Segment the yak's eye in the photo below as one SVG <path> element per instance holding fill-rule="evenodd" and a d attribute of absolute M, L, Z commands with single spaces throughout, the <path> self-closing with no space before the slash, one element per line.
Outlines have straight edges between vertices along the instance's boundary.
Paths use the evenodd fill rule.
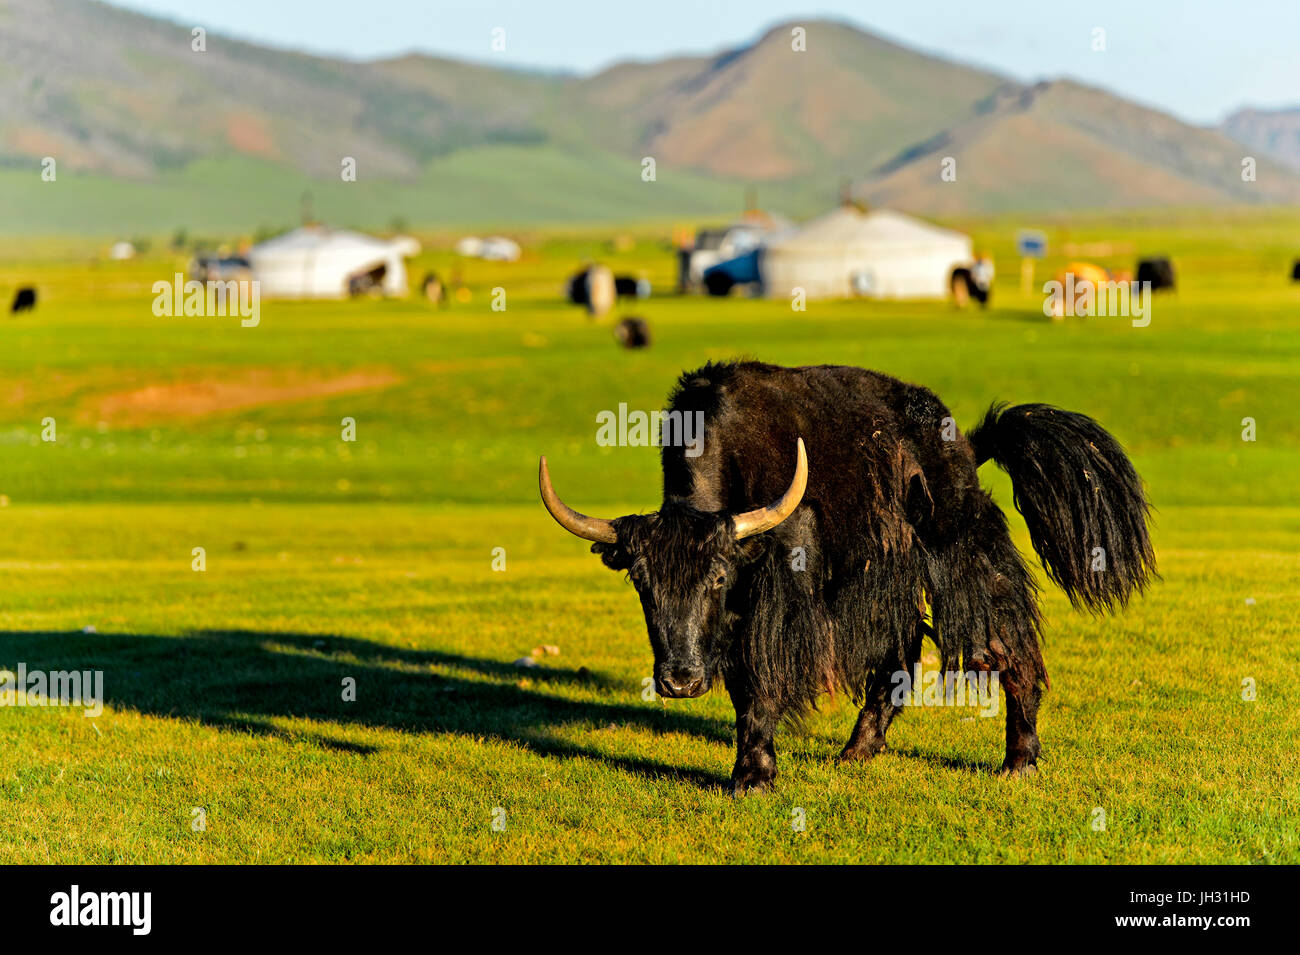
<path fill-rule="evenodd" d="M 715 572 L 712 582 L 712 587 L 715 589 L 721 588 L 725 583 L 727 575 L 725 569 L 720 569 Z"/>

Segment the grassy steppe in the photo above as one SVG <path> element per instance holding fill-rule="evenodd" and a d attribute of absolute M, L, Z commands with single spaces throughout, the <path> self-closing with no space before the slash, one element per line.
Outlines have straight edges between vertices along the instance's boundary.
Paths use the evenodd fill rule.
<path fill-rule="evenodd" d="M 592 231 L 528 233 L 526 260 L 513 265 L 461 264 L 473 298 L 440 312 L 420 302 L 264 303 L 258 328 L 219 318 L 154 318 L 149 287 L 182 263 L 163 256 L 109 264 L 75 241 L 4 247 L 0 293 L 33 281 L 43 296 L 36 313 L 0 322 L 0 559 L 0 668 L 102 669 L 108 706 L 96 720 L 66 708 L 0 708 L 0 861 L 603 861 L 1300 862 L 1300 791 L 1294 774 L 1300 737 L 1300 420 L 1300 289 L 1284 281 L 1296 217 L 1188 216 L 1083 219 L 1051 233 L 1054 254 L 1037 277 L 1072 257 L 1128 265 L 1138 252 L 1171 252 L 1181 268 L 1179 293 L 1158 299 L 1147 329 L 1113 318 L 1051 323 L 1017 288 L 1009 220 L 968 224 L 1003 266 L 992 310 L 958 315 L 944 304 L 814 303 L 802 314 L 779 302 L 658 297 L 626 309 L 650 319 L 656 344 L 645 354 L 618 351 L 608 329 L 557 301 L 562 277 L 589 256 L 671 286 L 673 260 L 651 229 L 617 255 Z M 1048 401 L 1093 415 L 1123 440 L 1149 484 L 1164 582 L 1117 618 L 1075 614 L 1057 590 L 1045 591 L 1051 689 L 1040 722 L 1046 757 L 1035 781 L 998 780 L 1002 721 L 951 708 L 909 711 L 891 730 L 891 750 L 869 764 L 840 769 L 832 763 L 855 715 L 841 700 L 778 740 L 782 773 L 776 793 L 735 803 L 721 788 L 732 765 L 731 710 L 723 693 L 687 703 L 642 700 L 651 655 L 632 588 L 552 523 L 536 501 L 536 455 L 547 452 L 559 490 L 576 507 L 606 515 L 655 507 L 659 480 L 654 449 L 597 447 L 594 415 L 605 408 L 656 408 L 681 369 L 739 353 L 788 364 L 839 362 L 877 368 L 933 387 L 966 425 L 993 399 Z M 432 236 L 413 273 L 452 266 L 446 243 Z M 543 643 L 561 648 L 530 671 L 511 664 Z M 1009 485 L 992 469 L 984 477 L 1009 509 Z M 506 288 L 506 311 L 489 309 L 491 288 Z M 356 442 L 340 441 L 343 418 L 356 419 Z M 192 571 L 192 548 L 206 548 L 207 571 Z M 207 830 L 191 831 L 193 808 L 206 809 Z M 1256 420 L 1257 441 L 1242 441 L 1244 417 Z M 356 679 L 356 702 L 340 699 L 344 679 Z M 805 811 L 806 832 L 792 832 L 793 810 Z"/>

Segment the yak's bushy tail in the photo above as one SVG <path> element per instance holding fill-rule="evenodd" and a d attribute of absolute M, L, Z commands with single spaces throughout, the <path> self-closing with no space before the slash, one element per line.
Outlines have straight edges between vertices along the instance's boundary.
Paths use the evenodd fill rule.
<path fill-rule="evenodd" d="M 992 459 L 1008 473 L 1013 485 L 1015 505 L 1025 518 L 1033 545 L 1050 577 L 1067 593 L 1073 605 L 1097 612 L 1124 605 L 1135 591 L 1140 593 L 1156 574 L 1154 553 L 1148 531 L 1149 509 L 1141 479 L 1116 439 L 1089 417 L 1042 404 L 994 405 L 968 436 L 979 464 Z"/>

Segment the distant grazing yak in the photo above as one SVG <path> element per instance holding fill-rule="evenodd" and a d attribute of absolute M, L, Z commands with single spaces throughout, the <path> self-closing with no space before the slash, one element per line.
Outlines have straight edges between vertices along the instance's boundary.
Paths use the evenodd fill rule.
<path fill-rule="evenodd" d="M 443 306 L 447 304 L 445 287 L 436 272 L 428 271 L 425 276 L 421 286 L 426 299 L 432 304 Z"/>
<path fill-rule="evenodd" d="M 1139 261 L 1136 274 L 1136 282 L 1141 283 L 1149 283 L 1152 292 L 1165 290 L 1172 291 L 1176 288 L 1176 279 L 1174 267 L 1169 259 L 1164 257 L 1155 257 Z"/>
<path fill-rule="evenodd" d="M 648 324 L 644 319 L 637 317 L 628 317 L 619 322 L 615 329 L 615 337 L 624 348 L 634 350 L 648 347 L 652 343 Z"/>
<path fill-rule="evenodd" d="M 557 522 L 592 545 L 608 568 L 627 572 L 640 597 L 653 653 L 655 686 L 663 697 L 692 698 L 723 682 L 736 710 L 737 754 L 731 783 L 734 794 L 767 788 L 777 775 L 774 735 L 782 720 L 808 712 L 823 693 L 839 690 L 863 707 L 840 760 L 864 760 L 881 751 L 898 703 L 899 676 L 916 672 L 924 635 L 935 639 L 945 674 L 996 674 L 1007 699 L 1004 774 L 1033 774 L 1040 751 L 1036 722 L 1041 692 L 1050 685 L 1039 647 L 1041 624 L 1036 583 L 1009 533 L 1006 517 L 979 483 L 978 466 L 992 459 L 1011 475 L 1015 498 L 1046 571 L 1076 605 L 1098 613 L 1124 604 L 1156 574 L 1143 484 L 1117 441 L 1089 417 L 1041 404 L 995 405 L 969 434 L 960 433 L 942 402 L 928 389 L 860 368 L 829 366 L 790 368 L 743 361 L 708 365 L 682 375 L 672 395 L 662 443 L 663 500 L 659 511 L 607 520 L 585 516 L 565 505 L 552 487 L 545 456 L 540 463 L 541 500 Z M 678 440 L 671 423 L 703 417 L 703 442 Z"/>
<path fill-rule="evenodd" d="M 571 276 L 566 285 L 566 297 L 573 304 L 585 306 L 589 315 L 594 318 L 602 317 L 612 309 L 617 298 L 614 276 L 607 266 L 596 264 L 587 267 Z"/>
<path fill-rule="evenodd" d="M 29 311 L 33 310 L 36 304 L 37 298 L 35 289 L 31 287 L 22 287 L 17 290 L 11 306 L 11 314 L 17 314 L 23 311 Z"/>
<path fill-rule="evenodd" d="M 646 280 L 627 275 L 614 276 L 615 291 L 618 299 L 631 298 L 639 299 L 648 298 L 650 293 L 650 283 Z"/>

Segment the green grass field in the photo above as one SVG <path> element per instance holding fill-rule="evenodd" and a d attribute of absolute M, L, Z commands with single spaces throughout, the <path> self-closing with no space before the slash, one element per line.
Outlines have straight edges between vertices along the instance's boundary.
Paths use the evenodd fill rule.
<path fill-rule="evenodd" d="M 966 223 L 1002 266 L 993 310 L 959 314 L 942 304 L 812 303 L 803 314 L 780 302 L 670 297 L 673 258 L 654 229 L 617 255 L 592 231 L 529 233 L 522 263 L 464 265 L 473 300 L 438 312 L 419 301 L 264 305 L 257 329 L 221 318 L 154 318 L 150 285 L 183 263 L 164 256 L 110 264 L 82 241 L 4 242 L 0 294 L 34 281 L 43 299 L 34 314 L 0 319 L 0 569 L 0 669 L 102 669 L 107 708 L 94 720 L 73 709 L 0 707 L 0 862 L 1300 862 L 1300 496 L 1300 288 L 1285 281 L 1300 215 L 1192 214 L 1083 220 L 1049 230 L 1054 252 L 1037 277 L 1065 262 L 1064 245 L 1112 243 L 1112 265 L 1151 251 L 1175 255 L 1182 288 L 1157 300 L 1149 328 L 1118 319 L 1047 321 L 1039 297 L 1019 297 L 1009 221 Z M 777 740 L 781 771 L 776 792 L 735 802 L 723 789 L 733 762 L 731 706 L 722 692 L 697 701 L 642 700 L 652 659 L 633 589 L 552 522 L 536 499 L 536 457 L 547 452 L 558 489 L 573 506 L 605 516 L 656 507 L 659 476 L 655 449 L 597 447 L 594 415 L 607 408 L 658 408 L 677 374 L 708 359 L 745 354 L 786 364 L 833 362 L 869 366 L 933 387 L 967 427 L 991 400 L 1046 401 L 1095 416 L 1125 443 L 1150 487 L 1163 582 L 1119 616 L 1099 620 L 1073 611 L 1057 589 L 1045 590 L 1046 658 L 1053 680 L 1039 723 L 1045 753 L 1037 779 L 1001 780 L 1002 722 L 954 709 L 913 709 L 895 723 L 885 755 L 845 769 L 833 763 L 856 714 L 842 699 Z M 589 256 L 650 276 L 663 294 L 630 309 L 650 320 L 656 344 L 644 354 L 616 349 L 609 328 L 558 301 L 563 276 Z M 413 273 L 450 266 L 446 237 L 430 237 Z M 560 647 L 528 671 L 512 663 L 544 643 Z M 1009 510 L 1009 483 L 988 465 L 983 476 Z M 488 307 L 495 286 L 507 289 L 505 312 Z M 341 441 L 343 418 L 355 419 L 356 442 Z M 206 548 L 206 571 L 192 570 L 194 547 Z M 1257 441 L 1241 439 L 1245 417 L 1256 420 Z"/>

